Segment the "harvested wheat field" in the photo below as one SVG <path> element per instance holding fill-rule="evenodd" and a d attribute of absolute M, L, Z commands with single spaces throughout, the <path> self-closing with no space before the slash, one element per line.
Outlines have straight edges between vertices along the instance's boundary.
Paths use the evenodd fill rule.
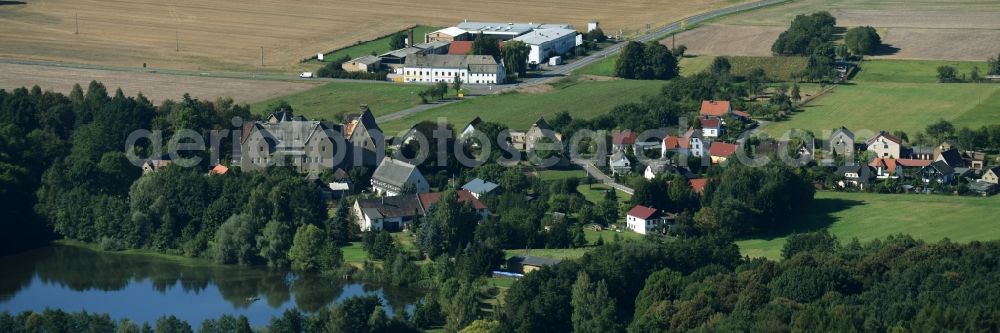
<path fill-rule="evenodd" d="M 772 56 L 771 46 L 781 32 L 787 29 L 782 27 L 754 26 L 738 26 L 719 24 L 708 24 L 698 28 L 680 33 L 676 35 L 676 45 L 687 45 L 687 54 L 698 55 L 733 55 L 756 56 Z M 670 46 L 673 41 L 669 38 L 660 42 Z"/>
<path fill-rule="evenodd" d="M 192 97 L 209 100 L 214 100 L 221 97 L 231 97 L 238 103 L 250 103 L 289 94 L 319 86 L 319 82 L 290 82 L 197 77 L 89 69 L 12 64 L 0 64 L 0 89 L 11 89 L 25 86 L 29 87 L 37 85 L 46 90 L 68 93 L 74 84 L 80 84 L 85 90 L 88 83 L 93 80 L 101 82 L 111 90 L 120 87 L 126 95 L 134 95 L 140 92 L 157 105 L 165 99 L 179 100 L 185 93 L 190 93 Z"/>
<path fill-rule="evenodd" d="M 180 0 L 172 1 L 142 0 L 25 0 L 23 5 L 12 1 L 0 6 L 0 57 L 139 67 L 145 62 L 152 67 L 207 70 L 251 70 L 260 67 L 262 46 L 265 69 L 287 71 L 303 58 L 395 32 L 412 25 L 449 26 L 463 19 L 476 20 L 568 23 L 583 29 L 590 20 L 599 20 L 606 31 L 641 29 L 647 24 L 659 26 L 699 12 L 732 5 L 742 1 L 722 0 L 625 0 L 612 3 L 596 0 L 564 0 L 533 2 L 476 0 L 472 1 L 442 0 L 413 1 L 387 0 L 361 2 L 341 0 L 300 0 L 293 2 L 278 0 L 241 1 L 231 0 Z"/>

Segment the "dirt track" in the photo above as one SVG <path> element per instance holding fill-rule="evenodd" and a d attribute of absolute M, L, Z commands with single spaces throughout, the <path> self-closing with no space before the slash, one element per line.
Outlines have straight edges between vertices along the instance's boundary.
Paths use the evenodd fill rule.
<path fill-rule="evenodd" d="M 119 86 L 126 95 L 134 95 L 140 92 L 156 104 L 166 99 L 179 100 L 186 92 L 199 99 L 215 100 L 220 97 L 231 97 L 238 103 L 250 103 L 288 94 L 318 86 L 321 83 L 305 82 L 291 82 L 233 79 L 196 77 L 130 72 L 9 64 L 0 64 L 0 89 L 12 89 L 17 87 L 38 85 L 46 90 L 68 93 L 77 82 L 85 89 L 91 80 L 103 82 L 111 92 Z"/>

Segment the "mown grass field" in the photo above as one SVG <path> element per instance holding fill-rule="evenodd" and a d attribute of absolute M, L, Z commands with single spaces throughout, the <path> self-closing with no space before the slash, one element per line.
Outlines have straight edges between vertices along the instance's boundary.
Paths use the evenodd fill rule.
<path fill-rule="evenodd" d="M 287 101 L 292 107 L 297 115 L 301 115 L 311 119 L 339 120 L 344 113 L 357 113 L 361 104 L 368 104 L 372 112 L 377 116 L 393 113 L 420 104 L 421 100 L 417 94 L 427 87 L 422 85 L 410 85 L 360 81 L 356 83 L 350 82 L 331 82 L 319 87 L 251 104 L 251 111 L 255 114 L 263 113 L 270 104 L 282 100 Z"/>
<path fill-rule="evenodd" d="M 792 128 L 810 130 L 819 135 L 824 131 L 844 125 L 857 133 L 862 130 L 877 132 L 881 130 L 901 130 L 911 134 L 924 130 L 928 124 L 941 119 L 949 120 L 957 127 L 977 128 L 985 124 L 1000 123 L 1000 89 L 1000 84 L 986 83 L 936 83 L 936 67 L 944 64 L 953 65 L 966 74 L 972 67 L 984 64 L 975 62 L 921 61 L 902 60 L 879 60 L 864 62 L 862 71 L 849 84 L 837 87 L 830 92 L 806 104 L 802 111 L 794 114 L 787 120 L 763 125 L 762 130 L 773 137 L 780 136 Z"/>
<path fill-rule="evenodd" d="M 610 188 L 609 186 L 596 184 L 592 185 L 582 184 L 577 187 L 577 191 L 583 195 L 585 199 L 592 203 L 596 204 L 602 202 L 605 194 Z M 616 196 L 620 205 L 632 199 L 630 195 L 617 189 Z"/>
<path fill-rule="evenodd" d="M 502 123 L 514 130 L 525 130 L 540 117 L 550 118 L 562 111 L 568 111 L 573 118 L 588 119 L 608 112 L 618 104 L 629 101 L 638 101 L 642 96 L 657 93 L 662 85 L 662 81 L 611 80 L 604 81 L 570 78 L 552 85 L 548 91 L 530 92 L 514 92 L 502 94 L 481 96 L 459 103 L 451 104 L 389 122 L 380 125 L 384 131 L 394 133 L 404 130 L 421 121 L 435 121 L 440 117 L 452 124 L 464 124 L 478 116 L 485 121 Z"/>
<path fill-rule="evenodd" d="M 765 257 L 778 260 L 787 235 L 794 231 L 804 232 L 825 229 L 845 243 L 855 238 L 865 241 L 897 234 L 908 234 L 918 239 L 933 242 L 946 238 L 959 242 L 1000 239 L 1000 221 L 996 217 L 1000 212 L 1000 196 L 984 198 L 929 195 L 897 195 L 854 193 L 817 192 L 813 209 L 806 215 L 797 219 L 803 223 L 798 229 L 777 231 L 773 236 L 737 241 L 742 253 L 752 257 Z"/>

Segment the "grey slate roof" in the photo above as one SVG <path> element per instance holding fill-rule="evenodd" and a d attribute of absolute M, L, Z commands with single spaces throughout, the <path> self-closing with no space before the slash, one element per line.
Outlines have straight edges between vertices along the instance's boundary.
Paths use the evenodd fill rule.
<path fill-rule="evenodd" d="M 576 35 L 576 31 L 571 29 L 559 28 L 550 28 L 548 29 L 537 29 L 514 39 L 530 45 L 539 45 L 562 38 L 568 35 Z"/>
<path fill-rule="evenodd" d="M 363 213 L 374 218 L 384 218 L 411 217 L 424 214 L 423 207 L 420 202 L 418 196 L 414 194 L 403 195 L 380 198 L 366 199 L 359 199 L 357 202 Z"/>
<path fill-rule="evenodd" d="M 413 165 L 400 160 L 397 160 L 385 157 L 373 174 L 372 179 L 393 185 L 399 187 L 403 187 L 412 174 L 419 171 L 416 166 Z"/>
<path fill-rule="evenodd" d="M 408 47 L 401 49 L 395 50 L 379 55 L 379 58 L 388 57 L 403 58 L 407 58 L 411 55 L 423 52 L 423 49 L 415 47 Z"/>
<path fill-rule="evenodd" d="M 931 168 L 944 175 L 953 175 L 956 170 L 943 161 L 936 161 L 932 163 L 926 168 Z"/>
<path fill-rule="evenodd" d="M 288 112 L 277 112 L 270 117 L 268 122 L 255 122 L 253 125 L 268 141 L 274 144 L 277 153 L 289 154 L 293 155 L 298 154 L 304 154 L 306 144 L 318 133 L 322 134 L 327 127 L 318 121 L 308 121 L 299 116 L 292 117 Z"/>
<path fill-rule="evenodd" d="M 949 149 L 941 152 L 941 157 L 949 166 L 954 167 L 964 167 L 966 162 L 962 158 L 960 152 L 956 149 Z"/>
<path fill-rule="evenodd" d="M 443 55 L 434 54 L 430 55 L 419 55 L 407 57 L 405 63 L 405 67 L 452 69 L 467 69 L 471 72 L 476 73 L 496 73 L 498 64 L 492 56 L 486 55 Z"/>
<path fill-rule="evenodd" d="M 489 182 L 479 178 L 475 178 L 475 179 L 466 184 L 461 188 L 469 191 L 473 193 L 481 194 L 488 193 L 500 186 L 495 183 Z"/>
<path fill-rule="evenodd" d="M 366 55 L 361 57 L 350 60 L 351 62 L 355 62 L 367 65 L 371 65 L 381 61 L 381 59 L 375 56 L 370 55 Z"/>
<path fill-rule="evenodd" d="M 848 173 L 854 173 L 858 175 L 858 179 L 864 181 L 870 180 L 874 178 L 874 174 L 869 166 L 865 165 L 855 165 L 853 166 L 842 166 L 837 170 L 836 175 L 842 176 Z"/>
<path fill-rule="evenodd" d="M 842 133 L 848 137 L 852 139 L 854 139 L 855 138 L 854 133 L 845 127 L 842 126 L 834 131 L 831 136 L 831 137 L 835 137 L 839 134 Z"/>

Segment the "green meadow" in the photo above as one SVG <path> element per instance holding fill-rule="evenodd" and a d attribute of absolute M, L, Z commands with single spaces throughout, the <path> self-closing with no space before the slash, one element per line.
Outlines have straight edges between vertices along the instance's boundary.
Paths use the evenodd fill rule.
<path fill-rule="evenodd" d="M 275 102 L 283 100 L 288 102 L 297 114 L 312 119 L 339 120 L 344 113 L 357 113 L 361 104 L 368 104 L 373 113 L 377 116 L 388 114 L 403 110 L 420 104 L 421 100 L 417 93 L 428 88 L 422 85 L 393 84 L 382 82 L 332 82 L 316 88 L 256 103 L 251 105 L 251 111 L 255 114 L 264 113 L 268 106 Z"/>
<path fill-rule="evenodd" d="M 935 195 L 904 194 L 898 195 L 861 193 L 817 192 L 813 208 L 804 216 L 799 217 L 800 227 L 789 230 L 780 230 L 769 236 L 737 241 L 742 253 L 746 256 L 779 259 L 787 235 L 793 232 L 806 232 L 826 229 L 844 243 L 856 238 L 862 242 L 899 234 L 907 234 L 917 239 L 934 242 L 947 238 L 953 241 L 962 242 L 1000 238 L 1000 196 L 984 198 Z"/>

